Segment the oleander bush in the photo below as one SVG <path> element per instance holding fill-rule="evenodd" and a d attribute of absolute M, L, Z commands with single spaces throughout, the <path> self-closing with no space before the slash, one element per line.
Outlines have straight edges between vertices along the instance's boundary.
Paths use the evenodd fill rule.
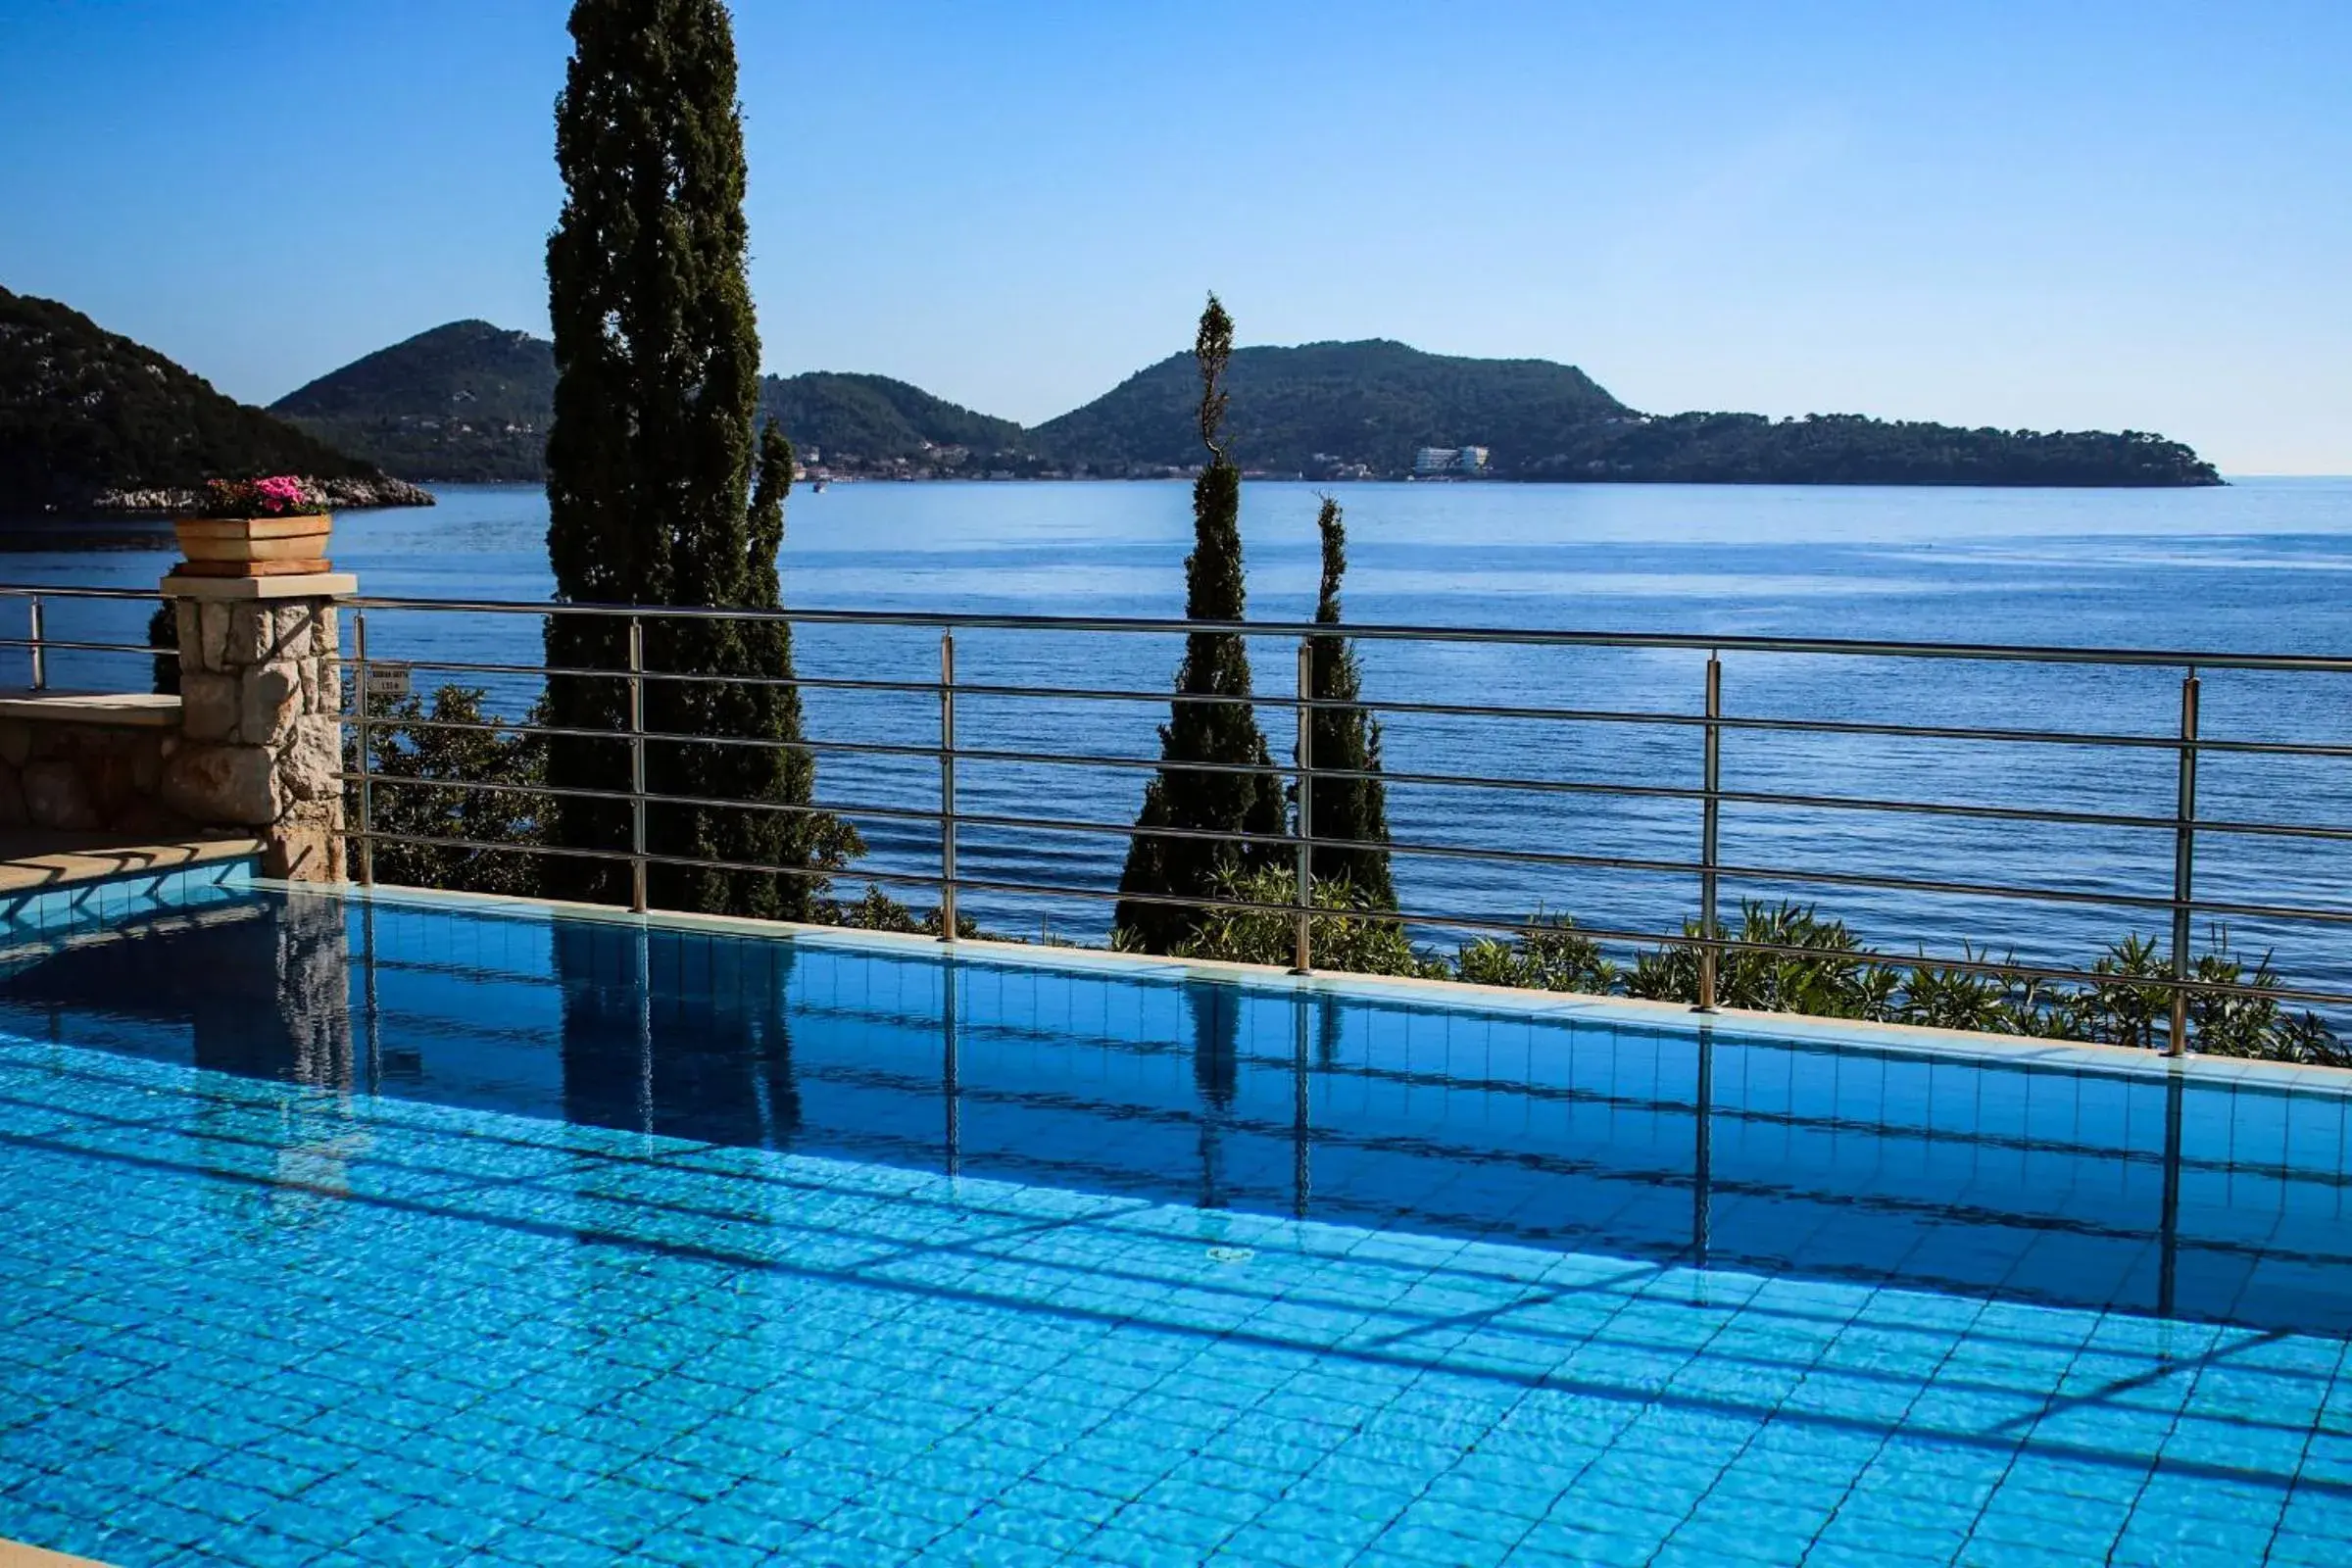
<path fill-rule="evenodd" d="M 1578 932 L 1572 918 L 1538 911 L 1521 933 L 1512 938 L 1481 937 L 1463 945 L 1456 953 L 1451 977 L 1466 983 L 1576 993 L 1607 994 L 1619 989 L 1624 977 L 1593 941 Z"/>
<path fill-rule="evenodd" d="M 1413 947 L 1394 913 L 1342 877 L 1315 882 L 1309 928 L 1310 960 L 1315 967 L 1354 973 L 1445 978 L 1451 973 L 1446 963 Z M 1189 936 L 1175 946 L 1173 956 L 1289 966 L 1295 956 L 1295 915 L 1288 910 L 1213 907 L 1201 910 Z M 1295 874 L 1282 866 L 1264 866 L 1251 871 L 1230 866 L 1218 870 L 1210 885 L 1210 897 L 1242 904 L 1288 905 L 1295 896 Z"/>

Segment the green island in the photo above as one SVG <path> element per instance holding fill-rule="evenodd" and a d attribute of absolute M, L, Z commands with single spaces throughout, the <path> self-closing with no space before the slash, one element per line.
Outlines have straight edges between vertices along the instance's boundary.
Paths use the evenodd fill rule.
<path fill-rule="evenodd" d="M 2188 446 L 2142 432 L 2044 432 L 1971 428 L 1838 415 L 1780 419 L 1740 413 L 1646 414 L 1627 407 L 1577 368 L 1535 359 L 1484 360 L 1432 354 L 1390 340 L 1236 349 L 1231 368 L 1233 450 L 1249 475 L 1334 480 L 1405 478 L 1423 450 L 1482 447 L 1493 455 L 1485 478 L 1551 481 L 2121 486 L 2217 485 L 2220 475 Z M 1191 357 L 1178 354 L 1140 371 L 1087 405 L 1032 428 L 982 415 L 887 376 L 823 372 L 761 378 L 760 412 L 783 423 L 809 473 L 838 478 L 1187 477 L 1196 470 Z M 270 412 L 410 478 L 463 482 L 539 480 L 556 373 L 550 343 L 475 320 L 438 327 L 337 369 L 279 400 Z"/>
<path fill-rule="evenodd" d="M 1481 481 L 2161 487 L 2221 484 L 2219 473 L 2186 445 L 2145 432 L 1995 430 L 1831 414 L 1785 419 L 1740 413 L 1649 414 L 1627 407 L 1578 368 L 1536 359 L 1487 360 L 1431 354 L 1394 341 L 1237 348 L 1230 367 L 1232 451 L 1248 476 L 1334 481 L 1409 478 L 1430 452 L 1480 451 L 1475 468 L 1422 477 Z M 284 471 L 309 476 L 341 507 L 431 504 L 422 482 L 542 482 L 557 372 L 549 341 L 474 319 L 445 324 L 361 358 L 260 410 L 235 402 L 159 353 L 104 329 L 67 305 L 0 290 L 0 514 L 163 511 L 211 474 Z M 806 474 L 820 479 L 1176 478 L 1199 469 L 1190 430 L 1191 359 L 1180 354 L 1143 369 L 1084 406 L 1036 426 L 986 416 L 886 375 L 815 371 L 760 378 L 759 411 L 788 431 Z"/>
<path fill-rule="evenodd" d="M 0 515 L 172 511 L 210 476 L 290 472 L 308 477 L 337 506 L 431 505 L 430 494 L 301 428 L 229 398 L 161 354 L 104 329 L 68 306 L 0 289 Z"/>

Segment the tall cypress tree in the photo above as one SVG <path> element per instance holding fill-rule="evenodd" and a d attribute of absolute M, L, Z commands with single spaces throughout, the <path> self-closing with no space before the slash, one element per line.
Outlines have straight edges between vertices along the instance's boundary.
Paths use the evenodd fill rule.
<path fill-rule="evenodd" d="M 1230 630 L 1190 632 L 1168 722 L 1161 726 L 1162 762 L 1147 788 L 1122 875 L 1114 934 L 1126 946 L 1168 953 L 1195 929 L 1197 910 L 1132 897 L 1147 894 L 1188 898 L 1209 897 L 1220 871 L 1249 869 L 1280 859 L 1286 813 L 1282 781 L 1271 772 L 1271 756 L 1249 700 L 1251 684 L 1245 640 Z M 1195 548 L 1186 561 L 1188 620 L 1238 623 L 1245 614 L 1245 595 L 1239 519 L 1241 475 L 1221 436 L 1228 399 L 1221 383 L 1232 354 L 1233 322 L 1212 293 L 1200 320 L 1195 349 L 1201 386 L 1197 424 L 1210 461 L 1194 485 Z M 1152 830 L 1167 827 L 1259 837 L 1223 840 L 1169 836 Z M 1250 764 L 1257 772 L 1205 771 L 1186 763 Z"/>
<path fill-rule="evenodd" d="M 1381 726 L 1360 703 L 1361 669 L 1355 647 L 1346 636 L 1317 636 L 1310 639 L 1310 690 L 1317 701 L 1347 706 L 1315 709 L 1310 723 L 1310 761 L 1316 771 L 1301 830 L 1318 839 L 1348 841 L 1314 848 L 1310 862 L 1316 880 L 1345 880 L 1374 907 L 1395 908 L 1384 782 L 1376 776 L 1358 778 L 1329 777 L 1324 769 L 1377 775 L 1381 768 Z M 1337 499 L 1325 496 L 1317 519 L 1321 543 L 1321 576 L 1315 622 L 1337 627 L 1342 621 L 1341 587 L 1347 564 L 1344 515 Z"/>
<path fill-rule="evenodd" d="M 773 430 L 754 451 L 760 346 L 746 271 L 745 164 L 730 19 L 720 0 L 576 0 L 568 25 L 575 46 L 557 110 L 557 159 L 567 196 L 547 255 L 558 381 L 548 449 L 549 549 L 560 603 L 774 609 L 779 603 L 775 563 L 791 451 Z M 646 728 L 657 733 L 775 741 L 771 747 L 658 742 L 647 749 L 649 793 L 804 806 L 811 799 L 812 767 L 802 750 L 788 632 L 782 626 L 645 616 L 645 668 L 724 677 L 714 682 L 646 681 Z M 655 855 L 822 871 L 858 847 L 847 825 L 819 815 L 656 804 L 649 811 L 648 846 Z M 812 878 L 656 865 L 649 882 L 657 906 L 792 917 L 808 913 L 822 886 Z M 627 625 L 618 617 L 557 614 L 545 626 L 546 660 L 555 668 L 624 669 Z M 564 730 L 616 731 L 627 725 L 626 683 L 608 676 L 554 676 L 548 689 L 550 723 Z M 630 779 L 627 743 L 573 736 L 551 741 L 546 775 L 554 788 L 618 790 Z M 550 827 L 554 847 L 617 851 L 631 842 L 624 803 L 557 798 Z M 606 903 L 627 896 L 625 865 L 561 855 L 545 867 L 552 892 Z"/>

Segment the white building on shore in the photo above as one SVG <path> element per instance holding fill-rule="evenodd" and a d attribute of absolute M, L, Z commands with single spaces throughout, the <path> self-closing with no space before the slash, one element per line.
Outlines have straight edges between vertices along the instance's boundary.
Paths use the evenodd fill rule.
<path fill-rule="evenodd" d="M 1465 446 L 1457 448 L 1425 447 L 1417 451 L 1412 470 L 1415 477 L 1430 477 L 1446 475 L 1479 475 L 1488 469 L 1491 453 L 1489 448 L 1481 446 Z"/>

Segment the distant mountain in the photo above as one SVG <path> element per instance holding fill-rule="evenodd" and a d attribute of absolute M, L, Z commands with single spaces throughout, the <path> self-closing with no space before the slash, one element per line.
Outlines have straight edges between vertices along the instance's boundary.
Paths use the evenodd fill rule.
<path fill-rule="evenodd" d="M 1245 467 L 1319 474 L 1336 466 L 1363 466 L 1377 475 L 1402 472 L 1422 447 L 1487 446 L 1500 459 L 1550 450 L 1562 433 L 1632 415 L 1578 368 L 1538 360 L 1481 360 L 1430 354 L 1391 340 L 1242 348 L 1234 354 L 1228 379 L 1233 456 Z M 1190 466 L 1203 458 L 1193 416 L 1200 385 L 1192 355 L 1180 353 L 1142 370 L 1094 402 L 1034 428 L 1029 438 L 1044 455 L 1096 467 Z"/>
<path fill-rule="evenodd" d="M 762 414 L 779 419 L 805 460 L 868 467 L 900 459 L 939 461 L 939 453 L 962 450 L 972 463 L 1001 452 L 1023 450 L 1023 428 L 1015 422 L 984 416 L 945 401 L 907 383 L 874 374 L 808 372 L 790 377 L 764 376 L 760 401 Z"/>
<path fill-rule="evenodd" d="M 270 411 L 321 437 L 414 479 L 461 482 L 541 480 L 557 372 L 550 341 L 472 319 L 436 327 L 334 370 L 278 400 Z M 778 418 L 801 451 L 852 469 L 886 469 L 899 461 L 936 463 L 939 451 L 962 452 L 970 462 L 1021 445 L 1020 425 L 973 413 L 906 383 L 878 375 L 810 372 L 789 377 L 763 376 L 759 399 L 762 416 Z"/>
<path fill-rule="evenodd" d="M 1999 431 L 1832 415 L 1778 420 L 1750 414 L 1647 415 L 1626 407 L 1576 368 L 1539 360 L 1481 360 L 1429 354 L 1393 341 L 1372 341 L 1238 350 L 1229 372 L 1231 452 L 1244 468 L 1324 477 L 1400 475 L 1421 448 L 1486 447 L 1496 477 L 1615 482 L 1786 483 L 2130 486 L 2215 484 L 2219 474 L 2186 446 L 2142 433 Z M 1199 384 L 1191 356 L 1178 354 L 1140 372 L 1094 402 L 1030 430 L 1028 439 L 1047 458 L 1112 473 L 1197 465 L 1202 452 L 1191 418 Z"/>
<path fill-rule="evenodd" d="M 149 348 L 108 331 L 64 304 L 0 290 L 0 515 L 101 510 L 172 510 L 207 478 L 291 472 L 317 480 L 340 506 L 430 504 L 431 497 L 261 411 L 233 402 L 202 379 Z"/>
<path fill-rule="evenodd" d="M 544 340 L 478 320 L 462 320 L 431 329 L 363 358 L 309 383 L 271 405 L 270 411 L 330 442 L 411 479 L 467 482 L 538 481 L 556 376 L 551 346 Z"/>
<path fill-rule="evenodd" d="M 1522 478 L 1630 482 L 2121 487 L 2199 486 L 2223 483 L 2217 471 L 2188 446 L 2147 433 L 2008 431 L 1836 415 L 1775 419 L 1753 414 L 1694 413 L 1612 419 L 1561 432 L 1550 452 L 1519 459 L 1511 471 Z"/>
<path fill-rule="evenodd" d="M 1421 448 L 1487 447 L 1494 477 L 1596 482 L 1827 483 L 2119 486 L 2214 484 L 2219 475 L 2188 447 L 2145 433 L 2002 431 L 1829 415 L 1778 420 L 1747 414 L 1648 415 L 1622 404 L 1578 368 L 1540 360 L 1485 360 L 1431 354 L 1390 340 L 1240 349 L 1230 370 L 1232 452 L 1246 469 L 1325 478 L 1402 476 Z M 1175 355 L 1137 373 L 1090 404 L 1031 429 L 948 403 L 906 383 L 876 375 L 814 372 L 761 381 L 760 409 L 781 420 L 807 463 L 834 475 L 921 478 L 992 474 L 1134 476 L 1188 471 L 1202 459 L 1192 413 L 1199 389 L 1191 356 Z M 432 330 L 319 378 L 273 407 L 310 430 L 412 479 L 539 479 L 555 378 L 547 341 L 467 320 Z"/>

